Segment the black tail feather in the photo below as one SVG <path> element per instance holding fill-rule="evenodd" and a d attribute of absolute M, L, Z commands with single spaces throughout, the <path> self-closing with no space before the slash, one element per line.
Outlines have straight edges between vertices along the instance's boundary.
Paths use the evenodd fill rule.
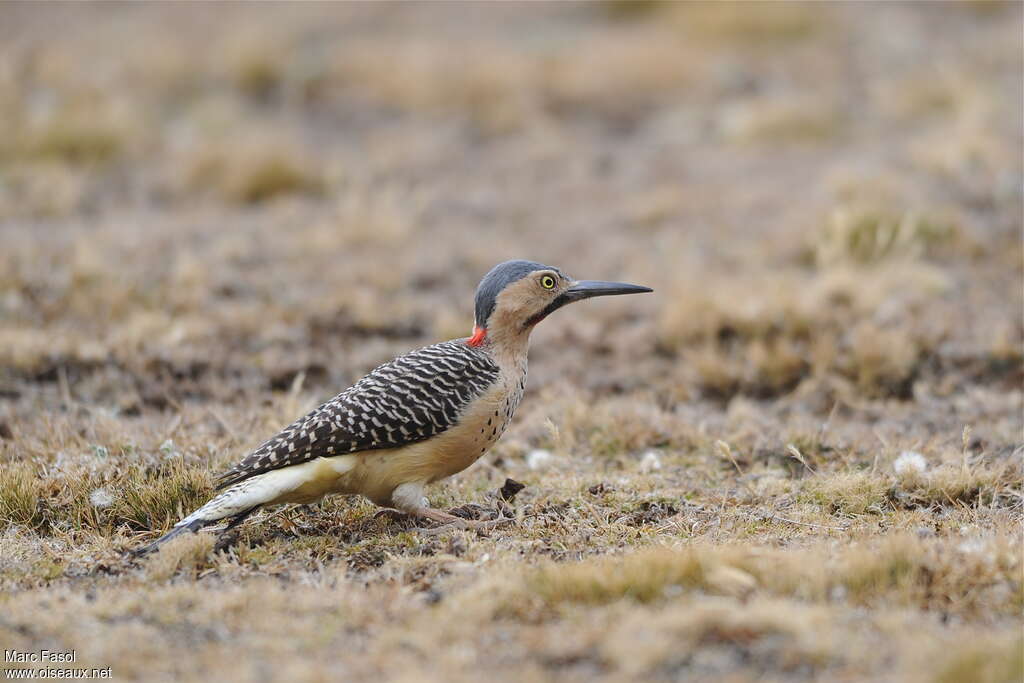
<path fill-rule="evenodd" d="M 195 533 L 204 527 L 216 523 L 221 520 L 207 520 L 197 519 L 190 522 L 176 526 L 169 532 L 152 543 L 136 550 L 131 553 L 137 556 L 143 556 L 159 550 L 160 546 L 187 531 Z M 235 528 L 260 507 L 255 506 L 232 517 L 229 523 L 224 529 L 225 532 Z"/>
<path fill-rule="evenodd" d="M 152 543 L 132 552 L 137 556 L 143 556 L 156 551 L 162 545 L 170 540 L 187 531 L 195 533 L 204 527 L 214 522 L 198 519 L 175 527 L 169 532 Z"/>
<path fill-rule="evenodd" d="M 234 529 L 259 508 L 259 506 L 255 506 L 245 511 L 234 516 L 224 530 L 225 532 Z"/>

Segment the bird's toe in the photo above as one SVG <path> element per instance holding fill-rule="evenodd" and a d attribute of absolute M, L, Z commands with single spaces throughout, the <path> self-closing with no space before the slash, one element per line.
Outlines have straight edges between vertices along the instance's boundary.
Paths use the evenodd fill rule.
<path fill-rule="evenodd" d="M 393 508 L 382 508 L 372 515 L 374 520 L 385 520 L 391 523 L 402 522 L 408 520 L 413 516 L 409 514 Z"/>

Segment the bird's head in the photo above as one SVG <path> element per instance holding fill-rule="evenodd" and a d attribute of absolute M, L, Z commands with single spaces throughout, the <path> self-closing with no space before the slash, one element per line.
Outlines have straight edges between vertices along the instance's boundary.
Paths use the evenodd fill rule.
<path fill-rule="evenodd" d="M 513 260 L 499 264 L 484 276 L 477 288 L 475 299 L 475 323 L 473 334 L 468 343 L 475 346 L 483 344 L 488 338 L 500 337 L 507 338 L 527 337 L 534 325 L 564 305 L 591 297 L 649 292 L 654 291 L 647 287 L 624 283 L 572 279 L 557 268 L 526 260 Z"/>

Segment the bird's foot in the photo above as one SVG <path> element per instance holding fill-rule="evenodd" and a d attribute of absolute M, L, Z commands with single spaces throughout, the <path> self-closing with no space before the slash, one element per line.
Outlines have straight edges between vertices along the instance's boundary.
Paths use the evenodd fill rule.
<path fill-rule="evenodd" d="M 432 521 L 438 522 L 438 526 L 415 529 L 421 533 L 428 535 L 436 535 L 452 529 L 469 530 L 475 531 L 481 535 L 486 535 L 493 529 L 513 523 L 513 518 L 501 517 L 496 519 L 482 520 L 467 519 L 453 515 L 444 511 L 431 508 L 419 508 L 413 514 L 418 517 Z"/>
<path fill-rule="evenodd" d="M 451 530 L 467 530 L 474 531 L 481 536 L 485 536 L 489 535 L 490 531 L 504 525 L 511 524 L 513 520 L 506 518 L 491 520 L 471 520 L 459 519 L 456 521 L 444 523 L 433 527 L 420 527 L 413 530 L 425 535 L 432 536 L 440 535 Z"/>
<path fill-rule="evenodd" d="M 414 516 L 406 512 L 392 508 L 382 508 L 373 515 L 373 520 L 383 519 L 391 523 L 403 522 L 408 520 Z"/>

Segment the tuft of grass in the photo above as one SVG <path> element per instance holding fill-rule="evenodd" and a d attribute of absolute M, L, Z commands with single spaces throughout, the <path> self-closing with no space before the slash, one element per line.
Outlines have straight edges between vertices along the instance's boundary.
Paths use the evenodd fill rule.
<path fill-rule="evenodd" d="M 839 111 L 816 101 L 792 98 L 756 98 L 729 106 L 723 111 L 719 124 L 722 135 L 728 140 L 739 143 L 774 144 L 801 143 L 820 143 L 839 135 L 846 122 Z"/>
<path fill-rule="evenodd" d="M 323 189 L 321 180 L 294 160 L 276 154 L 260 160 L 246 171 L 228 182 L 227 194 L 236 201 L 244 203 L 258 203 L 281 195 L 294 194 L 318 193 Z"/>
<path fill-rule="evenodd" d="M 180 459 L 175 459 L 155 473 L 143 467 L 135 467 L 120 481 L 120 490 L 116 493 L 113 504 L 109 511 L 112 518 L 116 524 L 126 524 L 134 530 L 146 530 L 165 529 L 208 500 L 213 491 L 210 469 L 203 467 L 189 467 Z"/>
<path fill-rule="evenodd" d="M 236 87 L 249 96 L 265 100 L 277 91 L 284 79 L 280 64 L 269 56 L 261 54 L 251 54 L 239 59 L 233 72 L 233 77 Z"/>
<path fill-rule="evenodd" d="M 678 9 L 678 22 L 691 33 L 702 40 L 715 42 L 726 41 L 744 45 L 757 44 L 775 45 L 786 44 L 810 38 L 822 28 L 828 11 L 821 7 L 806 3 L 707 2 L 686 4 Z"/>
<path fill-rule="evenodd" d="M 992 15 L 1001 14 L 1014 4 L 1004 0 L 959 0 L 958 5 L 983 15 Z"/>
<path fill-rule="evenodd" d="M 912 391 L 912 383 L 921 353 L 918 345 L 906 329 L 881 330 L 874 323 L 864 323 L 853 331 L 848 357 L 837 361 L 838 369 L 855 380 L 859 388 L 865 395 L 877 397 L 891 396 L 909 398 Z"/>
<path fill-rule="evenodd" d="M 752 669 L 779 671 L 782 678 L 810 675 L 843 660 L 839 649 L 814 630 L 823 623 L 821 608 L 788 604 L 777 600 L 704 602 L 692 599 L 674 609 L 632 616 L 622 621 L 612 619 L 606 628 L 609 632 L 601 650 L 625 680 L 650 680 L 677 679 L 693 673 L 702 679 L 713 671 L 708 678 L 718 680 L 723 661 L 738 660 L 749 662 Z M 631 634 L 642 634 L 634 640 Z"/>
<path fill-rule="evenodd" d="M 854 554 L 846 565 L 836 572 L 834 584 L 843 588 L 846 597 L 856 603 L 861 604 L 880 595 L 889 594 L 907 595 L 920 581 L 925 568 L 926 558 L 922 556 L 920 545 L 898 537 L 873 551 Z"/>
<path fill-rule="evenodd" d="M 225 201 L 235 204 L 257 204 L 288 195 L 318 195 L 323 192 L 325 185 L 323 177 L 310 160 L 289 145 L 249 141 L 242 139 L 233 148 L 219 147 L 205 151 L 194 161 L 189 176 L 189 186 L 197 190 L 212 189 Z"/>
<path fill-rule="evenodd" d="M 610 20 L 627 20 L 645 18 L 663 8 L 667 3 L 663 0 L 603 0 L 597 3 Z"/>
<path fill-rule="evenodd" d="M 902 605 L 931 610 L 955 609 L 958 614 L 969 617 L 1019 614 L 1022 607 L 1022 591 L 1019 579 L 1022 569 L 1019 547 L 1014 547 L 1011 536 L 995 535 L 978 541 L 976 548 L 951 550 L 940 543 L 925 542 L 914 536 L 896 534 L 868 544 L 846 550 L 824 578 L 827 599 L 865 606 L 876 606 L 881 603 Z"/>
<path fill-rule="evenodd" d="M 799 494 L 800 500 L 818 505 L 832 514 L 863 515 L 868 513 L 881 514 L 896 504 L 907 509 L 981 504 L 993 506 L 999 499 L 1013 500 L 1019 490 L 1020 470 L 1007 463 L 992 465 L 967 467 L 957 464 L 947 464 L 925 472 L 892 476 L 884 474 L 868 472 L 845 472 L 821 474 L 805 480 Z"/>
<path fill-rule="evenodd" d="M 601 605 L 623 599 L 645 603 L 665 598 L 666 592 L 672 588 L 692 588 L 704 585 L 707 572 L 698 552 L 679 553 L 663 550 L 656 550 L 613 559 L 558 565 L 548 565 L 540 568 L 526 578 L 526 586 L 529 592 L 549 607 L 565 604 Z"/>
<path fill-rule="evenodd" d="M 943 662 L 934 679 L 935 683 L 1015 683 L 1024 679 L 1024 636 L 1018 635 L 1014 637 L 1001 639 L 995 642 L 968 642 L 954 648 L 952 653 L 945 656 Z"/>
<path fill-rule="evenodd" d="M 744 598 L 757 593 L 824 603 L 839 602 L 870 606 L 885 602 L 931 609 L 956 601 L 957 610 L 968 615 L 994 608 L 1000 613 L 1014 613 L 1021 605 L 1021 587 L 1007 596 L 1004 588 L 1017 580 L 1022 562 L 1003 537 L 995 537 L 976 555 L 951 555 L 942 545 L 929 544 L 911 536 L 896 535 L 877 543 L 847 545 L 838 556 L 821 546 L 796 552 L 760 548 L 696 546 L 680 550 L 653 547 L 621 557 L 590 559 L 574 563 L 543 565 L 522 579 L 505 606 L 512 611 L 528 609 L 529 602 L 547 610 L 565 605 L 604 605 L 622 600 L 640 603 L 669 602 L 686 590 Z"/>
<path fill-rule="evenodd" d="M 672 428 L 668 414 L 653 403 L 641 405 L 634 401 L 610 399 L 593 404 L 573 397 L 554 402 L 559 412 L 538 428 L 544 432 L 537 439 L 536 446 L 566 453 L 590 454 L 604 458 L 613 458 L 649 448 L 664 447 L 681 441 L 681 436 Z"/>
<path fill-rule="evenodd" d="M 38 560 L 32 567 L 32 571 L 31 575 L 36 579 L 42 582 L 47 582 L 55 580 L 61 577 L 64 573 L 66 569 L 65 563 L 58 558 L 50 557 L 45 557 Z"/>
<path fill-rule="evenodd" d="M 979 503 L 985 505 L 991 505 L 1003 490 L 1020 489 L 1020 471 L 1007 463 L 1000 466 L 980 466 L 966 467 L 961 465 L 947 464 L 903 482 L 902 488 L 914 506 L 941 506 Z"/>
<path fill-rule="evenodd" d="M 818 265 L 824 267 L 843 262 L 869 264 L 888 259 L 914 259 L 951 242 L 957 233 L 957 227 L 949 218 L 912 211 L 896 211 L 880 207 L 849 205 L 835 208 L 817 237 L 815 252 Z"/>
<path fill-rule="evenodd" d="M 742 286 L 735 279 L 725 278 L 710 283 L 686 279 L 677 283 L 675 292 L 664 308 L 659 321 L 661 342 L 669 349 L 679 349 L 698 341 L 725 349 L 734 340 L 745 342 L 756 340 L 770 342 L 777 338 L 802 339 L 828 322 L 828 316 L 808 304 L 801 295 L 814 284 L 775 272 L 754 278 Z"/>
<path fill-rule="evenodd" d="M 158 553 L 151 554 L 146 561 L 146 574 L 150 581 L 166 581 L 179 572 L 193 576 L 198 570 L 209 566 L 216 539 L 213 534 L 205 533 L 184 534 L 163 545 Z"/>
<path fill-rule="evenodd" d="M 60 119 L 31 134 L 26 141 L 24 153 L 28 158 L 55 160 L 75 164 L 97 163 L 109 161 L 121 151 L 123 143 L 120 135 L 113 129 L 97 123 Z"/>
<path fill-rule="evenodd" d="M 44 531 L 48 526 L 48 520 L 44 510 L 45 484 L 37 468 L 28 463 L 4 464 L 0 471 L 0 529 L 13 525 L 20 525 L 36 531 Z"/>
<path fill-rule="evenodd" d="M 806 480 L 800 494 L 802 501 L 815 503 L 834 514 L 863 515 L 869 513 L 881 513 L 886 505 L 890 483 L 885 477 L 867 472 L 839 473 L 814 477 Z"/>
<path fill-rule="evenodd" d="M 755 282 L 738 288 L 736 280 L 722 279 L 706 282 L 683 278 L 678 282 L 658 321 L 658 348 L 686 360 L 680 374 L 693 378 L 707 396 L 727 400 L 737 393 L 763 398 L 787 394 L 807 378 L 829 381 L 836 379 L 866 397 L 911 399 L 915 381 L 926 368 L 924 362 L 939 351 L 942 329 L 915 324 L 916 311 L 949 290 L 951 282 L 941 270 L 924 264 L 891 262 L 870 267 L 838 265 L 804 277 L 771 272 L 751 279 Z"/>
<path fill-rule="evenodd" d="M 801 352 L 800 348 L 788 340 L 779 339 L 765 342 L 757 341 L 751 344 L 748 354 L 749 367 L 746 380 L 747 390 L 753 395 L 760 395 L 768 397 L 776 396 L 792 389 L 809 373 L 810 365 Z"/>
<path fill-rule="evenodd" d="M 728 353 L 711 344 L 704 344 L 695 352 L 687 355 L 697 375 L 699 385 L 703 393 L 709 397 L 725 399 L 734 395 L 741 389 L 743 375 L 741 367 L 733 361 Z"/>

